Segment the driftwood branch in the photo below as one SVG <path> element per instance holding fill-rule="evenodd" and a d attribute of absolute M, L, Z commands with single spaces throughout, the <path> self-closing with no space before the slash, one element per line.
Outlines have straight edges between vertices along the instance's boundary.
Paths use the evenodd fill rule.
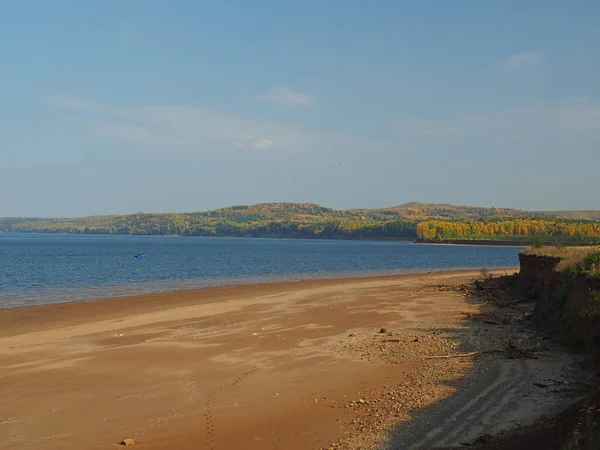
<path fill-rule="evenodd" d="M 480 354 L 498 353 L 502 353 L 506 351 L 504 350 L 497 349 L 493 349 L 491 350 L 480 351 L 476 351 L 465 353 L 460 353 L 448 355 L 442 355 L 426 357 L 425 359 L 444 359 L 460 357 L 467 357 L 476 356 Z"/>

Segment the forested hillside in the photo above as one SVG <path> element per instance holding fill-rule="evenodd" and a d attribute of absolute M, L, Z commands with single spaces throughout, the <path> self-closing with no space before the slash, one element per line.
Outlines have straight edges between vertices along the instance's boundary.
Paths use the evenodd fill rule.
<path fill-rule="evenodd" d="M 368 215 L 362 215 L 358 212 L 338 211 L 312 204 L 265 204 L 250 206 L 238 206 L 200 213 L 137 214 L 113 216 L 94 216 L 70 219 L 40 219 L 12 218 L 0 219 L 0 231 L 23 232 L 163 235 L 221 236 L 251 236 L 329 238 L 410 238 L 416 236 L 416 223 L 402 219 L 398 215 L 387 216 L 385 220 L 380 220 Z"/>
<path fill-rule="evenodd" d="M 10 232 L 114 234 L 211 236 L 248 236 L 358 239 L 373 238 L 478 239 L 496 239 L 513 236 L 544 236 L 549 235 L 569 239 L 583 239 L 600 236 L 600 222 L 594 221 L 552 217 L 550 213 L 532 213 L 519 210 L 436 204 L 409 203 L 388 208 L 372 209 L 337 210 L 310 203 L 264 203 L 250 206 L 235 206 L 209 211 L 193 213 L 136 214 L 54 219 L 26 218 L 0 218 L 0 231 Z M 565 212 L 574 216 L 578 212 Z"/>
<path fill-rule="evenodd" d="M 440 239 L 501 239 L 531 240 L 542 237 L 547 240 L 566 241 L 594 241 L 600 237 L 600 221 L 577 221 L 566 219 L 519 218 L 498 218 L 489 220 L 451 222 L 447 221 L 427 221 L 417 224 L 417 233 L 419 238 L 431 240 Z"/>

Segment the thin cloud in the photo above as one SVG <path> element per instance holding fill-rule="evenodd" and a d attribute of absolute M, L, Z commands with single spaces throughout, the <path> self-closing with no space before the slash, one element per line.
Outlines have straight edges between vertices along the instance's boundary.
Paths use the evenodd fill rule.
<path fill-rule="evenodd" d="M 489 132 L 503 127 L 503 119 L 486 115 L 474 115 L 445 119 L 427 119 L 415 117 L 405 118 L 400 120 L 395 123 L 396 128 L 404 134 L 408 136 L 412 136 L 420 138 L 441 138 L 445 139 L 456 138 L 464 138 L 482 132 Z"/>
<path fill-rule="evenodd" d="M 274 142 L 269 139 L 260 139 L 252 143 L 252 147 L 255 149 L 268 149 L 272 147 L 273 147 L 273 143 Z"/>
<path fill-rule="evenodd" d="M 42 101 L 47 104 L 64 108 L 77 110 L 88 111 L 108 111 L 104 107 L 95 104 L 75 97 L 63 94 L 54 94 L 43 97 Z"/>
<path fill-rule="evenodd" d="M 509 73 L 514 73 L 535 66 L 541 62 L 544 56 L 541 52 L 533 51 L 531 52 L 525 52 L 509 56 L 503 60 L 501 64 L 501 68 L 505 71 Z"/>
<path fill-rule="evenodd" d="M 91 114 L 84 130 L 91 135 L 166 148 L 183 147 L 200 150 L 234 149 L 312 151 L 325 148 L 358 146 L 361 141 L 364 146 L 370 144 L 359 136 L 341 135 L 331 132 L 319 132 L 298 126 L 265 119 L 242 116 L 234 113 L 189 106 L 175 105 L 162 105 L 123 107 L 95 104 L 80 98 L 62 94 L 55 94 L 43 98 L 44 102 L 62 108 Z"/>
<path fill-rule="evenodd" d="M 274 87 L 257 96 L 258 99 L 293 107 L 306 106 L 311 106 L 317 104 L 317 99 L 313 96 L 307 94 L 294 91 L 290 86 L 281 86 L 279 87 Z"/>
<path fill-rule="evenodd" d="M 586 97 L 580 97 L 559 102 L 549 105 L 544 105 L 533 108 L 523 109 L 522 114 L 529 117 L 535 117 L 539 119 L 544 119 L 544 123 L 548 129 L 548 132 L 557 131 L 572 133 L 576 133 L 581 136 L 588 135 L 598 135 L 600 130 L 600 104 L 592 98 Z"/>
<path fill-rule="evenodd" d="M 110 138 L 122 141 L 126 141 L 142 143 L 150 145 L 171 146 L 186 146 L 192 143 L 182 138 L 167 135 L 144 125 L 127 124 L 110 121 L 93 121 L 88 124 L 87 129 L 90 134 L 94 136 Z"/>
<path fill-rule="evenodd" d="M 591 98 L 578 98 L 526 108 L 518 108 L 497 112 L 493 114 L 462 116 L 441 119 L 437 118 L 408 117 L 397 120 L 394 124 L 395 129 L 403 139 L 408 140 L 417 145 L 428 143 L 442 143 L 472 138 L 485 140 L 493 138 L 495 139 L 516 140 L 532 137 L 548 136 L 554 134 L 582 136 L 591 136 L 600 139 L 600 104 Z"/>
<path fill-rule="evenodd" d="M 260 139 L 253 142 L 236 142 L 236 147 L 243 149 L 248 149 L 250 148 L 259 150 L 264 149 L 269 149 L 273 147 L 274 143 L 269 139 Z"/>

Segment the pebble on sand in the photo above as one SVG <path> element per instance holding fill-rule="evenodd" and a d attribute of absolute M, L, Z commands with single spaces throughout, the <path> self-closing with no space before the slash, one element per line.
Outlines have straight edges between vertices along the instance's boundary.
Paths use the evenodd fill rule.
<path fill-rule="evenodd" d="M 127 439 L 123 439 L 119 444 L 123 446 L 135 446 L 136 444 L 134 440 L 129 438 L 125 438 Z"/>

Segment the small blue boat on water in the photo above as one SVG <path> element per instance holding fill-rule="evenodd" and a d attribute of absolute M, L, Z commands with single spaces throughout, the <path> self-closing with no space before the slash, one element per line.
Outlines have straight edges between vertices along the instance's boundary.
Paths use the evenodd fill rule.
<path fill-rule="evenodd" d="M 136 255 L 133 256 L 136 258 L 147 258 L 149 257 L 141 252 Z"/>

